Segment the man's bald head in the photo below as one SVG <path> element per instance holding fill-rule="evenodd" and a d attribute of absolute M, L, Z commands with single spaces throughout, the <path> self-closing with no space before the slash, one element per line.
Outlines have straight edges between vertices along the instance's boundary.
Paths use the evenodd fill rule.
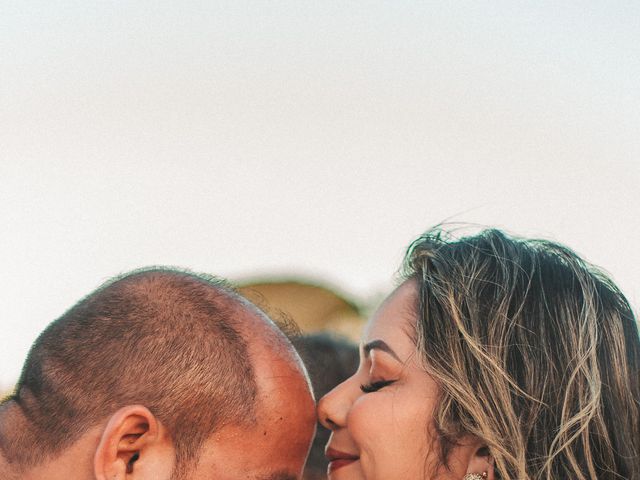
<path fill-rule="evenodd" d="M 197 458 L 200 449 L 212 432 L 229 425 L 250 427 L 255 424 L 259 390 L 248 344 L 253 331 L 259 330 L 287 355 L 288 343 L 263 314 L 221 281 L 211 277 L 167 269 L 154 269 L 134 272 L 111 281 L 82 300 L 49 326 L 34 343 L 13 396 L 6 400 L 3 409 L 11 409 L 10 421 L 3 421 L 9 428 L 0 432 L 0 448 L 11 463 L 29 467 L 53 457 L 77 440 L 82 433 L 125 405 L 139 404 L 147 407 L 166 428 L 172 437 L 178 465 Z"/>

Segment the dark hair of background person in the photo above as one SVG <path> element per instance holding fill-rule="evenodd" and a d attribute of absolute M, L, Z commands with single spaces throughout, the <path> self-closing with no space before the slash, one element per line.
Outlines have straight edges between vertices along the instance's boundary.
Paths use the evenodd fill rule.
<path fill-rule="evenodd" d="M 316 399 L 319 399 L 339 384 L 354 374 L 358 367 L 359 359 L 358 345 L 343 337 L 331 333 L 321 332 L 291 338 L 292 342 L 298 351 L 306 367 L 310 377 Z M 319 424 L 316 433 L 305 468 L 304 475 L 304 480 L 320 480 L 326 478 L 328 461 L 323 453 L 331 432 Z"/>
<path fill-rule="evenodd" d="M 452 447 L 468 433 L 485 441 L 494 460 L 498 479 L 640 479 L 640 342 L 637 322 L 627 300 L 608 276 L 567 248 L 551 241 L 516 239 L 495 229 L 457 240 L 438 227 L 417 239 L 410 247 L 405 258 L 404 278 L 416 280 L 419 291 L 417 302 L 417 344 L 429 374 L 440 384 L 441 398 L 433 416 L 443 463 Z"/>
<path fill-rule="evenodd" d="M 4 407 L 13 402 L 17 407 L 21 421 L 0 434 L 0 447 L 8 461 L 24 467 L 33 466 L 57 454 L 79 438 L 82 433 L 123 406 L 137 404 L 145 405 L 168 429 L 174 442 L 177 466 L 183 466 L 197 458 L 199 448 L 216 428 L 229 423 L 251 424 L 255 419 L 256 384 L 245 341 L 239 332 L 235 321 L 247 303 L 225 283 L 213 277 L 164 268 L 154 268 L 134 272 L 112 280 L 82 300 L 46 328 L 32 346 L 14 393 L 3 402 Z"/>

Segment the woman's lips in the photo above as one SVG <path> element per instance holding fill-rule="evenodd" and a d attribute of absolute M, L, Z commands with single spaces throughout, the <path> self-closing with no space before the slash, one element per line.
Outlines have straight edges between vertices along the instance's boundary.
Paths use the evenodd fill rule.
<path fill-rule="evenodd" d="M 328 468 L 328 473 L 330 474 L 334 472 L 338 469 L 350 464 L 359 459 L 356 458 L 354 459 L 338 459 L 330 461 Z"/>
<path fill-rule="evenodd" d="M 358 460 L 359 456 L 339 451 L 332 448 L 328 448 L 325 453 L 325 455 L 329 461 L 328 472 L 331 473 L 338 469 L 350 464 Z"/>

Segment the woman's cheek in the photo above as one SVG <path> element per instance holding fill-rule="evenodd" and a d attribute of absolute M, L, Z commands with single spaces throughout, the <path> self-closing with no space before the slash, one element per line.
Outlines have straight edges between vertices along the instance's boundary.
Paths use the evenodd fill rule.
<path fill-rule="evenodd" d="M 388 397 L 381 392 L 377 392 L 364 395 L 354 402 L 348 416 L 347 423 L 350 434 L 359 451 L 360 459 L 360 466 L 367 480 L 387 480 L 391 477 L 385 478 L 383 470 L 393 471 L 394 465 L 388 462 L 394 462 L 394 453 L 398 446 L 397 437 L 394 436 L 393 426 L 389 415 L 380 412 L 390 412 L 391 404 Z"/>
<path fill-rule="evenodd" d="M 383 412 L 389 412 L 389 405 L 383 401 L 381 392 L 377 392 L 362 395 L 354 402 L 348 414 L 347 423 L 352 436 L 360 446 L 381 440 L 378 436 L 381 433 L 385 433 L 385 419 L 390 415 L 380 414 Z"/>
<path fill-rule="evenodd" d="M 420 479 L 425 478 L 424 468 L 436 452 L 431 451 L 433 447 L 434 433 L 429 427 L 433 420 L 434 400 L 424 392 L 420 400 L 409 395 L 404 395 L 394 390 L 384 390 L 362 396 L 353 404 L 348 420 L 349 430 L 360 451 L 362 469 L 367 480 L 373 480 L 395 478 Z"/>

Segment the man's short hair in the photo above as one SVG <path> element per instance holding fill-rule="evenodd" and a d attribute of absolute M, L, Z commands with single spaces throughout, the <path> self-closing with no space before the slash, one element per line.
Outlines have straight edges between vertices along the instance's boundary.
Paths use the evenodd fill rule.
<path fill-rule="evenodd" d="M 22 466 L 32 466 L 60 452 L 79 438 L 82 433 L 125 405 L 141 404 L 147 407 L 170 432 L 176 451 L 176 464 L 182 465 L 196 459 L 201 446 L 214 430 L 226 424 L 252 424 L 255 420 L 256 383 L 245 340 L 239 332 L 239 321 L 249 304 L 224 282 L 212 277 L 166 268 L 153 268 L 133 272 L 110 281 L 82 300 L 46 328 L 32 346 L 14 393 L 5 402 L 15 402 L 27 428 L 13 431 L 9 442 L 0 438 L 0 444 L 8 458 Z"/>

